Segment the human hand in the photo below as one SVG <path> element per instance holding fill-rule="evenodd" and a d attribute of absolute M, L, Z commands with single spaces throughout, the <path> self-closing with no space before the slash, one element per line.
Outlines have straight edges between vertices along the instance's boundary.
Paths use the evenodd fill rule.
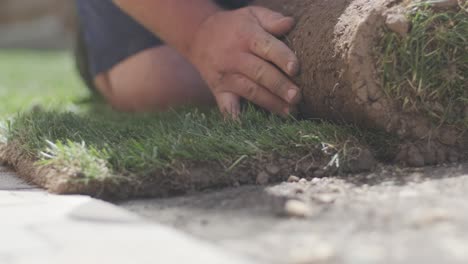
<path fill-rule="evenodd" d="M 240 111 L 240 96 L 272 112 L 282 115 L 288 115 L 293 107 L 300 99 L 300 89 L 289 79 L 299 73 L 299 62 L 294 53 L 281 41 L 277 38 L 286 34 L 294 27 L 294 19 L 261 7 L 247 7 L 231 11 L 220 11 L 207 18 L 199 27 L 190 46 L 188 57 L 200 72 L 215 96 L 218 106 L 222 113 L 237 117 Z"/>

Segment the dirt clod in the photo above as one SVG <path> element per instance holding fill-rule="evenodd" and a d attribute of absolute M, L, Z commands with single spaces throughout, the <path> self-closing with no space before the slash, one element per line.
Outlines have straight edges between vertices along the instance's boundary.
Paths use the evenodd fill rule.
<path fill-rule="evenodd" d="M 310 217 L 314 215 L 314 213 L 310 206 L 303 202 L 298 200 L 288 200 L 285 204 L 284 211 L 285 209 L 285 214 L 290 217 L 296 217 L 303 218 Z"/>
<path fill-rule="evenodd" d="M 313 199 L 321 203 L 328 204 L 335 202 L 336 198 L 337 199 L 336 195 L 328 193 L 324 193 L 322 194 L 318 194 L 312 198 L 315 198 Z"/>
<path fill-rule="evenodd" d="M 280 171 L 281 170 L 280 167 L 277 166 L 272 164 L 270 164 L 266 166 L 266 170 L 269 174 L 273 175 L 277 175 Z"/>
<path fill-rule="evenodd" d="M 351 172 L 368 171 L 372 170 L 377 164 L 377 161 L 371 151 L 367 149 L 360 149 L 358 154 L 354 157 L 349 160 L 348 159 L 347 170 Z"/>
<path fill-rule="evenodd" d="M 292 183 L 297 182 L 301 179 L 300 178 L 294 175 L 290 175 L 287 181 L 287 182 Z"/>
<path fill-rule="evenodd" d="M 303 178 L 302 178 L 297 182 L 304 185 L 308 183 L 307 179 Z"/>
<path fill-rule="evenodd" d="M 410 225 L 414 227 L 415 228 L 423 228 L 437 224 L 443 222 L 448 222 L 454 220 L 454 218 L 451 213 L 447 212 L 446 210 L 435 208 L 436 209 L 428 210 L 415 210 L 410 216 Z"/>
<path fill-rule="evenodd" d="M 402 36 L 406 36 L 409 30 L 410 26 L 409 22 L 405 15 L 400 13 L 391 13 L 389 14 L 388 14 L 385 22 L 387 27 L 394 32 L 397 33 Z"/>
<path fill-rule="evenodd" d="M 412 145 L 409 148 L 407 151 L 407 157 L 406 162 L 407 160 L 407 165 L 414 167 L 421 167 L 425 165 L 425 161 L 424 157 L 421 153 L 417 147 Z"/>
<path fill-rule="evenodd" d="M 317 184 L 322 180 L 320 178 L 314 177 L 311 181 L 312 184 Z"/>
<path fill-rule="evenodd" d="M 263 171 L 261 172 L 257 175 L 256 182 L 259 185 L 267 185 L 269 182 L 270 175 L 267 172 Z"/>

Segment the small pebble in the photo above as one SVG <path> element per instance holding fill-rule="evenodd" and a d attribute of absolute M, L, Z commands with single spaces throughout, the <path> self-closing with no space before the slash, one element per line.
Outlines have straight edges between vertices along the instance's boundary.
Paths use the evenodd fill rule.
<path fill-rule="evenodd" d="M 422 182 L 422 181 L 424 178 L 424 174 L 419 172 L 414 172 L 412 173 L 407 176 L 407 180 L 413 182 Z"/>
<path fill-rule="evenodd" d="M 298 182 L 301 184 L 307 184 L 308 183 L 307 179 L 303 178 L 301 178 Z"/>
<path fill-rule="evenodd" d="M 303 194 L 304 192 L 304 190 L 299 188 L 295 189 L 294 193 L 297 194 Z"/>
<path fill-rule="evenodd" d="M 316 177 L 312 179 L 311 182 L 312 184 L 316 184 L 320 182 L 321 180 L 322 179 Z"/>
<path fill-rule="evenodd" d="M 444 209 L 436 208 L 435 209 L 431 209 L 421 210 L 413 212 L 410 218 L 410 222 L 413 227 L 417 228 L 421 228 L 435 225 L 436 224 L 443 222 L 448 222 L 453 221 L 455 217 Z"/>
<path fill-rule="evenodd" d="M 276 175 L 280 172 L 280 168 L 278 166 L 271 164 L 270 164 L 266 166 L 266 171 L 272 175 Z"/>
<path fill-rule="evenodd" d="M 293 217 L 297 217 L 302 218 L 309 217 L 313 215 L 313 213 L 310 207 L 305 203 L 301 201 L 295 200 L 288 200 L 285 205 L 285 212 L 287 216 Z"/>
<path fill-rule="evenodd" d="M 336 256 L 335 250 L 332 246 L 328 244 L 322 243 L 323 244 L 314 245 L 313 248 L 297 248 L 291 252 L 291 263 L 298 264 L 326 263 L 330 263 Z"/>
<path fill-rule="evenodd" d="M 329 204 L 335 202 L 336 198 L 336 195 L 331 195 L 333 194 L 324 193 L 326 194 L 320 194 L 314 197 L 317 200 L 322 203 Z"/>
<path fill-rule="evenodd" d="M 299 182 L 300 178 L 294 175 L 293 175 L 289 176 L 289 177 L 287 181 L 288 182 L 290 183 Z"/>
<path fill-rule="evenodd" d="M 389 14 L 387 17 L 386 22 L 385 22 L 388 28 L 394 32 L 397 33 L 402 36 L 406 36 L 409 30 L 410 25 L 408 20 L 404 14 L 400 14 L 398 13 L 396 14 Z"/>

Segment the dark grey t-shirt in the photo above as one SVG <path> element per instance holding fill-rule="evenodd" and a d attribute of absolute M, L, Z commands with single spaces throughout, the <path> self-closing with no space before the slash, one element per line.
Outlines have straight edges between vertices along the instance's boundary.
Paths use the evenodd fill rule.
<path fill-rule="evenodd" d="M 100 73 L 106 72 L 120 62 L 140 51 L 163 44 L 163 41 L 149 31 L 132 18 L 119 9 L 111 0 L 76 0 L 79 20 L 80 21 L 81 31 L 87 54 L 88 70 L 93 77 Z M 218 0 L 217 3 L 227 8 L 238 8 L 246 5 L 250 0 Z"/>

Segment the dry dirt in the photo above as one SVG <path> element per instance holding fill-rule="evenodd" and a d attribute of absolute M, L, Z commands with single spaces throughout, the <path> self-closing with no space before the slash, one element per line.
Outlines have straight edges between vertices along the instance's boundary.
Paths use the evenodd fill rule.
<path fill-rule="evenodd" d="M 305 264 L 326 263 L 370 263 L 430 263 L 468 263 L 468 164 L 461 164 L 419 169 L 402 169 L 395 167 L 384 167 L 374 173 L 335 177 L 315 178 L 310 181 L 283 183 L 264 187 L 252 186 L 195 194 L 177 198 L 128 201 L 119 205 L 151 219 L 176 228 L 244 256 L 250 257 L 257 263 L 301 263 Z"/>

